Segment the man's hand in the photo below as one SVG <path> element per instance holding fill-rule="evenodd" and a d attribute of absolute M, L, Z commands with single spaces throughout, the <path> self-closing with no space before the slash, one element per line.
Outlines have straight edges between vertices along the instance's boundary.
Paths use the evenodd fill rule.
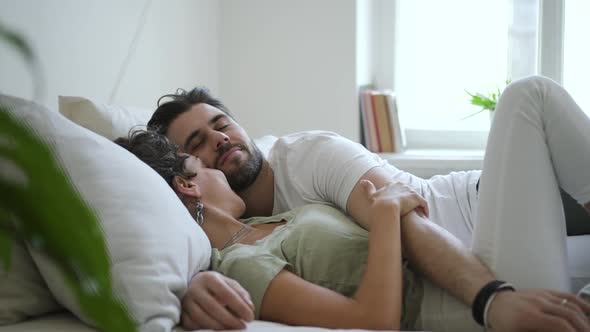
<path fill-rule="evenodd" d="M 241 287 L 238 282 L 214 271 L 200 272 L 192 279 L 188 289 L 182 300 L 182 306 L 181 323 L 184 329 L 188 330 L 205 329 L 212 329 L 216 330 L 229 329 L 246 329 L 245 323 L 254 320 L 254 306 L 247 291 Z"/>
<path fill-rule="evenodd" d="M 537 331 L 586 332 L 590 331 L 590 304 L 572 294 L 546 290 L 524 290 L 515 292 L 505 291 L 498 293 L 489 310 L 488 319 L 493 330 L 509 332 L 516 331 Z"/>

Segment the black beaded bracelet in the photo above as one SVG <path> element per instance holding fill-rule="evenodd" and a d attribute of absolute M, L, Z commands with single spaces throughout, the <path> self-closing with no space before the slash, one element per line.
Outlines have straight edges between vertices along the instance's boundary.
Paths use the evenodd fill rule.
<path fill-rule="evenodd" d="M 484 320 L 484 314 L 486 306 L 491 296 L 495 293 L 500 291 L 509 290 L 515 291 L 515 288 L 510 284 L 504 281 L 494 280 L 485 285 L 477 294 L 474 300 L 472 307 L 472 314 L 475 321 L 480 325 L 485 326 L 486 322 Z"/>

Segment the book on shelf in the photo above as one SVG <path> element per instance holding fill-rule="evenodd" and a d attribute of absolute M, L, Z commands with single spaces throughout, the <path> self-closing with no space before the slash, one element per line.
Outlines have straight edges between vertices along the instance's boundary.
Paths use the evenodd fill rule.
<path fill-rule="evenodd" d="M 369 150 L 373 152 L 378 152 L 380 149 L 379 142 L 377 136 L 377 130 L 375 126 L 376 122 L 374 116 L 374 115 L 371 97 L 371 90 L 363 90 L 360 95 L 361 105 L 361 111 L 363 123 L 362 125 L 363 129 L 363 134 L 366 143 L 365 146 Z"/>
<path fill-rule="evenodd" d="M 388 113 L 390 117 L 390 124 L 392 132 L 393 146 L 393 152 L 403 152 L 405 139 L 404 134 L 402 130 L 399 118 L 399 114 L 397 104 L 395 93 L 392 91 L 388 91 L 386 95 L 387 103 L 389 112 Z"/>
<path fill-rule="evenodd" d="M 375 91 L 371 94 L 373 105 L 373 109 L 376 119 L 377 134 L 380 145 L 380 152 L 393 152 L 393 143 L 392 138 L 389 118 L 388 113 L 388 107 L 385 95 L 379 91 Z"/>
<path fill-rule="evenodd" d="M 359 99 L 360 99 L 361 125 L 361 134 L 365 145 L 371 152 L 399 152 L 403 151 L 403 134 L 401 130 L 397 105 L 394 92 L 390 90 L 381 90 L 365 89 L 360 92 Z"/>

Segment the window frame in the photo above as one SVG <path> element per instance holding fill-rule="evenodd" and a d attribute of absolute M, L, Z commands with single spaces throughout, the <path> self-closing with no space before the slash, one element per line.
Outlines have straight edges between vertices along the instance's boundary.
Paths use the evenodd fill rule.
<path fill-rule="evenodd" d="M 564 0 L 538 0 L 538 25 L 537 64 L 536 73 L 551 78 L 557 82 L 562 84 L 563 78 L 564 38 L 564 19 L 565 13 Z M 431 149 L 462 150 L 485 149 L 489 130 L 472 131 L 454 130 L 430 130 L 410 128 L 404 128 L 405 144 L 405 149 Z M 394 90 L 393 77 L 383 77 L 393 74 L 390 67 L 394 59 L 390 55 L 390 59 L 380 59 L 377 73 L 384 73 L 375 75 L 376 82 L 389 82 Z M 376 10 L 376 22 L 382 22 L 395 20 L 398 9 L 398 0 L 394 0 L 388 5 L 389 10 Z M 381 40 L 394 40 L 393 45 L 385 47 L 387 55 L 392 53 L 389 47 L 396 48 L 395 30 L 391 31 L 391 25 L 380 25 L 388 28 L 389 31 L 379 30 Z M 389 0 L 375 1 L 374 6 L 379 6 L 383 9 L 381 2 Z"/>

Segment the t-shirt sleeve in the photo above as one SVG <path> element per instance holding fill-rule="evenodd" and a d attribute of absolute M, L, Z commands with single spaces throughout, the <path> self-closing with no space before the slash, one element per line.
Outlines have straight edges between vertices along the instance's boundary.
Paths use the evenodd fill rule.
<path fill-rule="evenodd" d="M 223 274 L 228 277 L 237 281 L 242 287 L 248 291 L 255 306 L 255 318 L 259 320 L 261 306 L 263 298 L 270 283 L 279 272 L 285 268 L 290 268 L 290 264 L 280 258 L 269 253 L 252 253 L 244 246 L 228 253 L 220 254 L 217 250 L 212 257 L 212 269 Z"/>
<path fill-rule="evenodd" d="M 289 170 L 288 175 L 290 179 L 309 201 L 330 202 L 346 212 L 347 201 L 355 185 L 366 172 L 375 167 L 383 165 L 384 161 L 361 145 L 336 134 L 328 132 L 316 132 L 303 136 L 290 146 L 286 164 Z"/>

